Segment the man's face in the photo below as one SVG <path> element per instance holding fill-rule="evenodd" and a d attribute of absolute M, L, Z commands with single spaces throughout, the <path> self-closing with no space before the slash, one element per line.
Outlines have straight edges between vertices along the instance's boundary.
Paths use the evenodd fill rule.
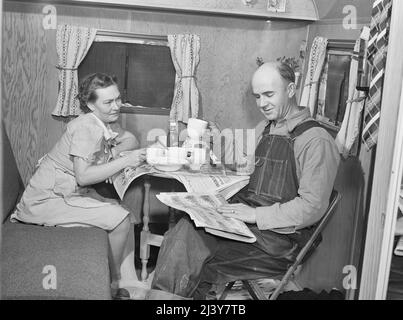
<path fill-rule="evenodd" d="M 289 88 L 278 72 L 275 68 L 261 70 L 256 73 L 253 79 L 252 84 L 253 93 L 256 99 L 257 105 L 259 109 L 268 120 L 273 121 L 278 121 L 285 118 L 287 114 L 289 101 L 291 97 Z"/>
<path fill-rule="evenodd" d="M 97 99 L 94 103 L 90 103 L 88 106 L 94 113 L 97 117 L 105 123 L 109 123 L 117 121 L 119 117 L 121 105 L 121 96 L 119 91 L 116 85 L 113 85 L 106 88 L 96 90 Z"/>

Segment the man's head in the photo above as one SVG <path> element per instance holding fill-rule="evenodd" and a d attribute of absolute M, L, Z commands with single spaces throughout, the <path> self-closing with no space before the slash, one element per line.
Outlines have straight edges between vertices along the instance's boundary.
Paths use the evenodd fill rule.
<path fill-rule="evenodd" d="M 257 105 L 266 118 L 271 121 L 278 121 L 283 119 L 297 107 L 296 97 L 295 74 L 291 67 L 285 63 L 275 62 L 270 62 L 262 65 L 255 73 L 252 80 L 252 85 L 253 93 L 257 101 Z"/>

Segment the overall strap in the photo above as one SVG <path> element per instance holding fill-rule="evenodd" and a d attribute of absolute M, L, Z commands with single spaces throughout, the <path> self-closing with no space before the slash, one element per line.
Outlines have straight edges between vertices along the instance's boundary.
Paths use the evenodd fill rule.
<path fill-rule="evenodd" d="M 297 126 L 290 134 L 290 138 L 293 140 L 304 133 L 305 132 L 315 127 L 324 128 L 324 127 L 314 120 L 309 120 Z"/>
<path fill-rule="evenodd" d="M 271 130 L 272 121 L 270 121 L 265 128 L 262 134 L 262 136 L 269 135 Z"/>

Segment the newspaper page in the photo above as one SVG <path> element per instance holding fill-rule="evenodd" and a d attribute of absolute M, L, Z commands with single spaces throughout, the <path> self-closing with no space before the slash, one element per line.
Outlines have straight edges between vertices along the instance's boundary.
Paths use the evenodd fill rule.
<path fill-rule="evenodd" d="M 208 191 L 208 192 L 219 193 L 227 200 L 229 199 L 238 192 L 246 186 L 249 182 L 249 176 L 222 176 L 214 175 L 210 176 L 200 175 L 187 175 L 173 174 L 171 175 L 181 182 L 185 187 L 188 192 L 193 193 L 202 193 Z"/>
<path fill-rule="evenodd" d="M 195 223 L 196 227 L 203 227 L 208 232 L 218 236 L 228 238 L 234 240 L 250 243 L 256 242 L 256 238 L 246 225 L 245 223 L 237 219 L 225 217 L 217 211 L 217 208 L 222 205 L 227 203 L 225 199 L 222 195 L 218 194 L 186 193 L 160 193 L 157 197 L 161 202 L 168 206 L 187 213 Z"/>
<path fill-rule="evenodd" d="M 136 168 L 127 168 L 114 176 L 113 179 L 113 184 L 118 195 L 122 199 L 127 189 L 133 181 L 143 175 L 150 174 L 162 177 L 174 178 L 183 184 L 188 192 L 195 193 L 207 192 L 219 193 L 227 200 L 230 198 L 243 188 L 249 183 L 249 176 L 223 175 L 222 176 L 215 174 L 210 175 L 199 173 L 189 173 L 188 171 L 168 172 L 162 172 L 147 164 L 146 164 Z"/>
<path fill-rule="evenodd" d="M 123 199 L 125 193 L 132 182 L 136 179 L 142 176 L 156 171 L 151 165 L 145 164 L 138 167 L 128 167 L 123 170 L 112 177 L 113 184 L 116 191 L 120 198 Z"/>

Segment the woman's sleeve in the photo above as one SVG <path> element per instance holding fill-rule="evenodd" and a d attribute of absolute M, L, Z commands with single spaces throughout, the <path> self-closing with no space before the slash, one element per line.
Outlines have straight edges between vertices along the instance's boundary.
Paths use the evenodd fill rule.
<path fill-rule="evenodd" d="M 70 155 L 79 157 L 92 162 L 95 158 L 95 153 L 101 150 L 103 135 L 102 129 L 95 126 L 87 125 L 82 125 L 84 126 L 77 127 L 72 133 L 71 143 L 69 153 Z"/>

